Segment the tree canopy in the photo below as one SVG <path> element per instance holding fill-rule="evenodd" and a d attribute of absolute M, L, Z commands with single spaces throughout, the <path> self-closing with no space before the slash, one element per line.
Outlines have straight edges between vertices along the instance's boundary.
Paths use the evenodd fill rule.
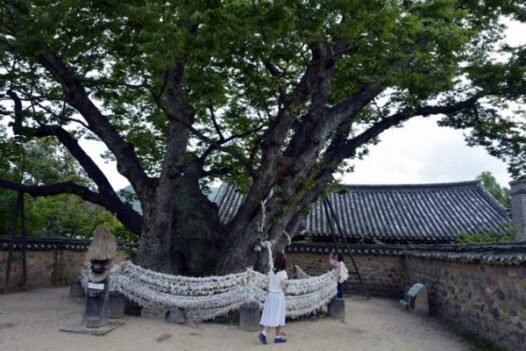
<path fill-rule="evenodd" d="M 505 113 L 506 107 L 524 104 L 526 89 L 526 48 L 502 45 L 503 27 L 499 21 L 504 17 L 526 22 L 526 4 L 516 0 L 438 0 L 434 1 L 284 0 L 125 1 L 103 1 L 13 0 L 0 4 L 0 92 L 9 105 L 2 105 L 2 114 L 8 118 L 15 133 L 25 140 L 53 136 L 67 149 L 93 182 L 91 187 L 70 181 L 35 187 L 2 180 L 0 186 L 21 189 L 36 196 L 70 192 L 109 209 L 131 230 L 142 235 L 139 258 L 142 265 L 161 270 L 171 270 L 183 260 L 190 272 L 199 254 L 188 255 L 202 241 L 224 254 L 214 264 L 216 271 L 235 270 L 234 253 L 251 260 L 263 257 L 253 252 L 253 246 L 266 239 L 278 248 L 287 242 L 282 232 L 295 233 L 299 229 L 303 211 L 328 187 L 335 172 L 342 170 L 384 131 L 412 118 L 441 115 L 440 125 L 465 129 L 468 143 L 483 145 L 491 154 L 506 161 L 513 177 L 526 173 L 526 124 L 523 112 Z M 98 139 L 108 146 L 107 158 L 116 160 L 119 172 L 130 180 L 143 209 L 140 215 L 121 201 L 100 169 L 77 143 L 81 137 Z M 234 183 L 248 196 L 230 223 L 220 223 L 213 205 L 195 191 L 216 177 Z M 194 219 L 198 222 L 214 221 L 208 230 L 184 227 Z M 272 208 L 266 212 L 260 208 L 263 200 Z M 255 229 L 262 220 L 263 231 Z"/>
<path fill-rule="evenodd" d="M 105 223 L 118 237 L 129 241 L 135 239 L 112 214 L 102 207 L 86 202 L 76 195 L 70 194 L 62 194 L 55 197 L 41 197 L 32 199 L 25 195 L 25 227 L 28 234 L 34 236 L 52 236 L 89 237 L 98 224 Z M 89 179 L 68 153 L 63 153 L 57 142 L 51 138 L 35 139 L 26 143 L 22 143 L 8 136 L 0 125 L 1 140 L 0 145 L 0 172 L 3 178 L 33 186 L 43 185 L 67 180 L 88 186 L 92 186 Z M 17 206 L 17 193 L 11 190 L 0 188 L 0 235 L 7 235 L 12 233 L 15 213 Z M 16 232 L 20 234 L 20 221 Z"/>
<path fill-rule="evenodd" d="M 500 185 L 492 173 L 488 171 L 484 171 L 476 178 L 482 182 L 484 186 L 493 197 L 506 208 L 511 208 L 511 192 L 510 188 Z"/>

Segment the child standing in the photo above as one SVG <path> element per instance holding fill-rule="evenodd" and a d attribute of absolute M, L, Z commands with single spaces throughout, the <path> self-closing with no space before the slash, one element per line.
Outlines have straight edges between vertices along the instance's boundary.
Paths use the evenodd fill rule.
<path fill-rule="evenodd" d="M 287 290 L 288 285 L 287 280 L 288 278 L 285 270 L 286 266 L 286 257 L 284 253 L 280 253 L 275 257 L 274 264 L 274 268 L 269 271 L 268 276 L 268 294 L 264 306 L 260 322 L 264 327 L 263 331 L 259 335 L 259 339 L 263 344 L 267 344 L 267 335 L 269 328 L 276 327 L 276 336 L 273 343 L 285 343 L 287 340 L 283 337 L 282 328 L 285 324 L 285 313 L 286 309 L 284 292 Z"/>

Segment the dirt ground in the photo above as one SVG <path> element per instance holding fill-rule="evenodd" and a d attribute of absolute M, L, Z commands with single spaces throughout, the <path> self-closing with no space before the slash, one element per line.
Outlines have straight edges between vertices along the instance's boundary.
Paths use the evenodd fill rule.
<path fill-rule="evenodd" d="M 68 298 L 68 288 L 51 288 L 4 295 L 0 295 L 0 350 L 17 351 L 106 350 L 110 351 L 133 350 L 164 350 L 177 351 L 214 350 L 264 350 L 391 351 L 467 351 L 473 349 L 457 336 L 449 332 L 446 327 L 434 319 L 422 318 L 402 311 L 396 301 L 376 298 L 365 300 L 358 297 L 346 300 L 346 321 L 341 321 L 327 318 L 287 323 L 286 329 L 288 344 L 260 345 L 256 333 L 241 331 L 234 325 L 207 323 L 194 326 L 175 325 L 159 320 L 126 316 L 122 319 L 126 324 L 103 337 L 59 332 L 61 327 L 80 321 L 83 306 L 81 301 Z"/>

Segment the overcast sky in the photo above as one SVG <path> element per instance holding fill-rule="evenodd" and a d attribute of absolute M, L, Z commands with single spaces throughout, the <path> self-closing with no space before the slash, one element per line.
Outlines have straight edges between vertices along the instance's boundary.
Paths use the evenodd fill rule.
<path fill-rule="evenodd" d="M 485 170 L 493 173 L 501 185 L 507 186 L 511 179 L 507 172 L 505 163 L 489 155 L 483 147 L 466 147 L 462 131 L 438 127 L 436 123 L 437 118 L 419 118 L 408 121 L 402 127 L 386 131 L 382 134 L 380 143 L 371 147 L 369 155 L 355 164 L 355 172 L 347 174 L 341 178 L 343 182 L 349 184 L 396 184 L 450 182 L 472 180 Z M 121 189 L 129 184 L 127 180 L 118 173 L 114 163 L 104 163 L 98 156 L 104 149 L 103 144 L 90 141 L 83 141 L 80 145 L 89 147 L 89 152 L 97 161 L 116 189 Z"/>
<path fill-rule="evenodd" d="M 382 134 L 380 143 L 370 148 L 370 154 L 363 160 L 358 161 L 355 165 L 355 171 L 342 177 L 343 183 L 372 184 L 427 183 L 440 182 L 451 182 L 472 180 L 485 170 L 493 173 L 501 185 L 507 186 L 511 179 L 506 169 L 505 163 L 489 155 L 483 147 L 468 147 L 464 140 L 463 131 L 438 127 L 436 123 L 437 118 L 415 118 L 407 122 L 400 128 L 389 130 Z M 507 42 L 513 46 L 526 44 L 526 24 L 508 21 Z"/>
<path fill-rule="evenodd" d="M 437 118 L 418 118 L 406 122 L 403 127 L 386 131 L 382 134 L 380 144 L 370 147 L 370 153 L 364 160 L 358 161 L 355 165 L 355 172 L 342 176 L 342 181 L 349 184 L 396 184 L 419 183 L 450 182 L 472 180 L 483 171 L 489 171 L 493 173 L 501 185 L 507 185 L 511 180 L 506 170 L 506 164 L 491 156 L 481 147 L 468 147 L 465 142 L 462 131 L 437 127 L 436 122 Z M 98 156 L 106 149 L 102 143 L 84 140 L 80 143 L 108 177 L 114 188 L 119 189 L 129 185 L 128 181 L 117 172 L 115 163 L 107 163 Z M 507 42 L 512 45 L 526 44 L 526 24 L 521 24 L 517 22 L 508 22 Z"/>
<path fill-rule="evenodd" d="M 408 121 L 400 128 L 389 130 L 382 134 L 380 143 L 371 147 L 369 155 L 355 164 L 355 172 L 345 175 L 342 180 L 344 183 L 357 184 L 394 184 L 451 182 L 473 180 L 483 171 L 489 171 L 493 173 L 501 185 L 508 185 L 510 179 L 507 173 L 505 163 L 491 156 L 481 147 L 468 147 L 464 141 L 463 132 L 449 128 L 440 128 L 435 124 L 438 118 L 419 118 Z"/>

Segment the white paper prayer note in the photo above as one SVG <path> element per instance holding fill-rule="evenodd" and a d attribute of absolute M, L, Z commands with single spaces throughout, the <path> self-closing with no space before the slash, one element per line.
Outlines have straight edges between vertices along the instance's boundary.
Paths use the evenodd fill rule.
<path fill-rule="evenodd" d="M 104 289 L 104 284 L 102 283 L 94 283 L 90 282 L 89 281 L 88 286 L 89 289 L 102 290 Z"/>

